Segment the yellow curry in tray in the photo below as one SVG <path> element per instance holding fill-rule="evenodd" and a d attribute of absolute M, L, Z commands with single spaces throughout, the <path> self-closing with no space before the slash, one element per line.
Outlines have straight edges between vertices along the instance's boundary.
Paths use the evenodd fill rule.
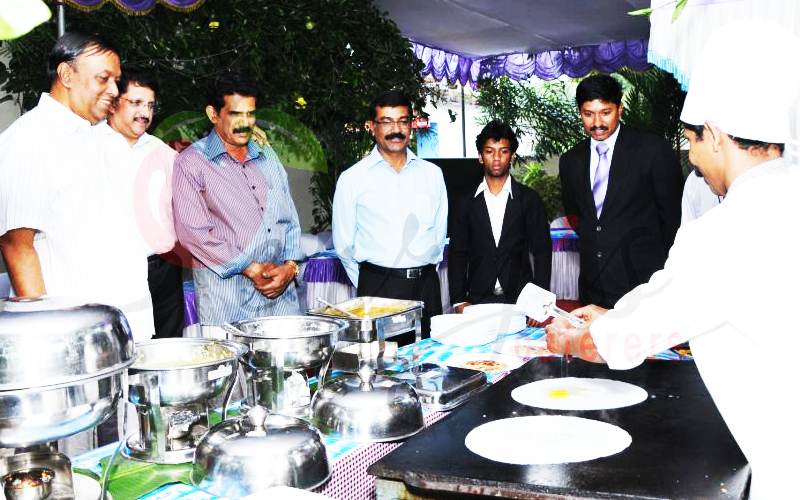
<path fill-rule="evenodd" d="M 232 358 L 233 354 L 230 350 L 218 344 L 212 342 L 196 347 L 188 356 L 184 355 L 177 359 L 167 361 L 147 362 L 144 352 L 140 353 L 134 364 L 135 368 L 140 369 L 153 369 L 186 366 L 217 361 L 224 361 Z"/>
<path fill-rule="evenodd" d="M 410 304 L 406 303 L 394 303 L 396 304 L 382 305 L 370 305 L 366 310 L 363 304 L 358 304 L 353 307 L 344 307 L 342 308 L 361 318 L 377 317 L 392 314 L 402 313 L 410 308 Z M 348 316 L 341 312 L 331 307 L 326 307 L 323 313 L 327 315 L 339 316 L 347 318 Z"/>

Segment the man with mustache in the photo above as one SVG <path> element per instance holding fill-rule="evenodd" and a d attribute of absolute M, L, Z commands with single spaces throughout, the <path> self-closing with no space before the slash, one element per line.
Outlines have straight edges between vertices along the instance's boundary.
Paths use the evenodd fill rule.
<path fill-rule="evenodd" d="M 213 125 L 213 132 L 183 151 L 176 160 L 173 173 L 175 226 L 179 241 L 191 254 L 200 323 L 205 337 L 225 336 L 220 327 L 223 323 L 263 316 L 300 314 L 300 308 L 294 281 L 300 271 L 296 260 L 301 258 L 299 218 L 290 193 L 287 173 L 271 146 L 260 148 L 253 140 L 257 91 L 247 78 L 237 74 L 227 74 L 217 78 L 213 83 L 205 111 Z"/>
<path fill-rule="evenodd" d="M 158 88 L 156 77 L 151 71 L 136 67 L 124 67 L 118 84 L 119 94 L 111 108 L 107 124 L 99 124 L 106 137 L 105 157 L 112 173 L 117 173 L 119 186 L 125 192 L 130 215 L 141 237 L 142 252 L 148 263 L 148 282 L 152 300 L 156 338 L 182 337 L 184 312 L 182 269 L 177 255 L 172 252 L 176 242 L 172 206 L 172 175 L 173 165 L 177 152 L 146 132 L 153 118 Z M 151 206 L 158 207 L 158 214 L 152 214 Z"/>
<path fill-rule="evenodd" d="M 455 205 L 451 218 L 448 274 L 451 300 L 457 312 L 461 312 L 466 305 L 482 303 L 515 303 L 524 285 L 531 281 L 543 289 L 549 289 L 551 272 L 551 243 L 547 218 L 542 200 L 536 192 L 514 180 L 509 173 L 518 145 L 516 134 L 507 124 L 495 120 L 486 125 L 476 139 L 479 163 L 484 167 L 484 177 L 475 191 L 465 194 Z"/>
<path fill-rule="evenodd" d="M 448 208 L 446 190 L 441 170 L 435 165 L 419 158 L 408 149 L 412 119 L 412 103 L 402 92 L 386 91 L 375 96 L 369 106 L 369 118 L 365 124 L 375 140 L 376 146 L 370 154 L 340 175 L 334 195 L 332 229 L 334 246 L 359 296 L 373 296 L 424 301 L 422 329 L 428 335 L 430 317 L 442 312 L 440 284 L 435 265 L 441 261 L 445 243 Z"/>
<path fill-rule="evenodd" d="M 77 302 L 93 302 L 112 305 L 123 310 L 136 341 L 148 339 L 153 335 L 153 322 L 145 261 L 136 250 L 137 231 L 127 216 L 121 194 L 110 180 L 101 154 L 105 145 L 94 124 L 104 119 L 118 94 L 117 80 L 120 76 L 119 58 L 114 48 L 99 38 L 78 33 L 68 33 L 57 40 L 47 64 L 47 73 L 51 83 L 50 92 L 42 94 L 38 105 L 14 122 L 0 137 L 0 244 L 9 272 L 14 295 L 23 297 L 66 296 Z"/>
<path fill-rule="evenodd" d="M 610 75 L 594 75 L 582 80 L 576 91 L 576 102 L 586 132 L 590 137 L 580 142 L 561 157 L 559 167 L 565 213 L 580 237 L 580 265 L 579 290 L 581 302 L 610 307 L 624 294 L 649 279 L 654 272 L 662 268 L 679 226 L 683 177 L 677 155 L 663 138 L 635 131 L 620 124 L 623 110 L 621 85 Z"/>

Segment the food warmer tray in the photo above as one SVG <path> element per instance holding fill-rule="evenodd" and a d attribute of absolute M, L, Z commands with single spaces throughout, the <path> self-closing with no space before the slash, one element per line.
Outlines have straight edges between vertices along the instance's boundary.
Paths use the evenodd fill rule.
<path fill-rule="evenodd" d="M 308 315 L 339 319 L 345 321 L 349 324 L 345 331 L 340 334 L 339 341 L 354 342 L 366 342 L 381 341 L 410 331 L 421 330 L 421 324 L 422 310 L 424 303 L 420 301 L 402 300 L 368 296 L 364 297 L 358 297 L 336 304 L 337 307 L 347 310 L 355 310 L 362 307 L 368 310 L 374 307 L 390 307 L 400 305 L 406 306 L 401 311 L 379 315 L 362 317 L 357 319 L 348 317 L 339 313 L 333 314 L 326 312 L 329 307 L 319 307 L 308 310 Z"/>

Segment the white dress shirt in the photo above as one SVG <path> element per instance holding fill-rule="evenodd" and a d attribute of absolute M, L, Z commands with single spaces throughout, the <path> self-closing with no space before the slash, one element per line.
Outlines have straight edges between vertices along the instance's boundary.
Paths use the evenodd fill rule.
<path fill-rule="evenodd" d="M 375 147 L 370 154 L 341 174 L 334 193 L 332 231 L 334 246 L 354 286 L 358 285 L 359 263 L 364 261 L 387 268 L 407 268 L 439 263 L 442 259 L 446 236 L 448 207 L 446 190 L 441 169 L 435 165 L 419 158 L 407 148 L 407 162 L 398 173 L 384 159 Z"/>
<path fill-rule="evenodd" d="M 69 296 L 82 301 L 113 305 L 123 310 L 136 340 L 149 339 L 154 333 L 152 307 L 147 280 L 147 263 L 138 250 L 133 229 L 124 215 L 123 197 L 109 181 L 102 159 L 102 146 L 91 124 L 45 93 L 41 97 L 37 107 L 20 117 L 0 135 L 0 235 L 17 228 L 29 228 L 37 230 L 33 245 L 37 253 L 47 294 L 51 296 Z"/>
<path fill-rule="evenodd" d="M 509 175 L 501 189 L 497 195 L 492 194 L 488 186 L 485 175 L 482 182 L 476 191 L 475 198 L 483 191 L 484 197 L 488 212 L 495 245 L 498 246 L 502 231 L 505 211 L 508 199 L 513 197 L 511 189 L 511 176 Z M 495 288 L 502 289 L 499 280 L 497 278 Z"/>
<path fill-rule="evenodd" d="M 129 214 L 132 218 L 140 235 L 142 250 L 145 256 L 167 253 L 174 247 L 176 240 L 172 202 L 172 177 L 173 167 L 177 152 L 152 135 L 145 133 L 131 146 L 125 137 L 112 129 L 106 122 L 97 125 L 105 136 L 105 160 L 111 172 L 116 172 L 119 176 L 120 188 L 126 192 Z"/>
<path fill-rule="evenodd" d="M 693 171 L 687 177 L 684 187 L 681 206 L 681 226 L 698 218 L 721 203 L 723 197 L 717 195 L 713 193 L 703 177 L 699 176 Z"/>
<path fill-rule="evenodd" d="M 800 330 L 786 310 L 775 309 L 775 298 L 790 308 L 800 302 L 800 266 L 796 255 L 800 243 L 800 232 L 793 229 L 800 218 L 800 205 L 796 200 L 796 186 L 800 185 L 800 175 L 790 172 L 782 158 L 752 168 L 737 178 L 720 205 L 679 230 L 664 269 L 655 273 L 650 280 L 623 296 L 614 308 L 592 324 L 591 334 L 600 354 L 612 369 L 627 369 L 639 365 L 645 356 L 689 340 L 698 369 L 717 407 L 752 468 L 751 500 L 790 498 L 796 491 L 796 475 L 800 465 L 800 435 L 797 431 L 796 398 L 799 376 L 791 355 Z M 769 235 L 781 235 L 775 242 L 768 240 Z"/>

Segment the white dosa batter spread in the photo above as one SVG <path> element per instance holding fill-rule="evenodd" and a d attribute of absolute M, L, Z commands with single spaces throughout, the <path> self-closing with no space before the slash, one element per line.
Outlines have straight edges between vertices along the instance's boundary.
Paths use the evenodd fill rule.
<path fill-rule="evenodd" d="M 551 415 L 541 415 L 501 419 L 484 424 L 472 430 L 465 438 L 465 445 L 470 451 L 490 460 L 512 464 L 530 465 L 535 464 L 557 464 L 587 461 L 616 454 L 627 448 L 632 442 L 631 436 L 624 430 L 616 426 L 600 421 L 576 417 Z"/>
<path fill-rule="evenodd" d="M 514 400 L 522 404 L 546 409 L 561 410 L 598 410 L 618 408 L 634 405 L 644 401 L 648 394 L 644 389 L 628 383 L 605 379 L 564 377 L 540 380 L 518 387 L 512 391 L 511 395 Z"/>

